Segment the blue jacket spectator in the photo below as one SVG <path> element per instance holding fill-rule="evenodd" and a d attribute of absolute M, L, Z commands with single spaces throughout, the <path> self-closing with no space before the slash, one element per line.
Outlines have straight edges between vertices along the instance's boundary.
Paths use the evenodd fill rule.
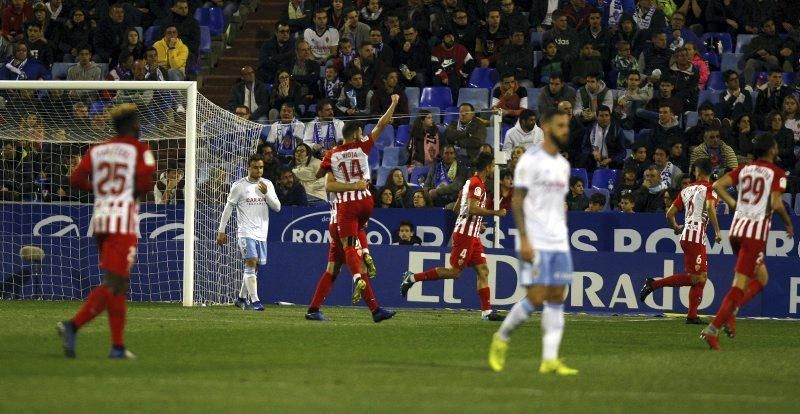
<path fill-rule="evenodd" d="M 51 80 L 51 72 L 42 64 L 38 60 L 28 57 L 28 51 L 27 46 L 23 43 L 18 43 L 14 49 L 14 56 L 6 61 L 0 71 L 0 79 L 5 80 Z"/>

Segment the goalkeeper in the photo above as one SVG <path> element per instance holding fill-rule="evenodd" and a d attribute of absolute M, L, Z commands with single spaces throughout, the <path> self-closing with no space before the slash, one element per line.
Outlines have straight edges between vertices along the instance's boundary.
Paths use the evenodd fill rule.
<path fill-rule="evenodd" d="M 238 246 L 242 253 L 245 262 L 243 274 L 243 280 L 239 295 L 235 304 L 245 310 L 248 309 L 247 301 L 249 296 L 250 304 L 249 309 L 263 312 L 264 308 L 258 297 L 257 284 L 257 265 L 266 265 L 267 259 L 267 238 L 269 222 L 269 208 L 279 213 L 281 205 L 273 185 L 269 180 L 262 178 L 264 167 L 264 157 L 260 154 L 254 154 L 248 158 L 248 176 L 240 179 L 232 185 L 220 222 L 216 239 L 218 244 L 223 245 L 227 242 L 227 236 L 225 230 L 235 207 L 237 215 L 237 228 Z"/>

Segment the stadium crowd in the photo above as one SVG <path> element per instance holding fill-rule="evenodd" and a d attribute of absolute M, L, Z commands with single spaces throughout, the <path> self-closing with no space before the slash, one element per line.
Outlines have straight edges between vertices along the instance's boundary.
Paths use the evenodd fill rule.
<path fill-rule="evenodd" d="M 310 205 L 325 200 L 324 184 L 315 174 L 322 154 L 341 140 L 343 120 L 363 120 L 366 133 L 395 92 L 402 96 L 394 124 L 371 156 L 376 207 L 385 208 L 447 207 L 455 201 L 471 170 L 471 161 L 480 152 L 493 150 L 492 113 L 502 113 L 501 144 L 506 163 L 501 175 L 501 204 L 507 209 L 512 195 L 514 166 L 525 149 L 542 141 L 542 130 L 536 125 L 537 115 L 558 108 L 572 113 L 570 147 L 564 151 L 575 170 L 566 204 L 569 210 L 642 212 L 663 211 L 679 191 L 690 182 L 691 165 L 699 158 L 710 158 L 717 176 L 752 159 L 751 140 L 760 133 L 774 134 L 780 149 L 778 164 L 788 173 L 790 193 L 798 193 L 798 157 L 800 153 L 800 111 L 794 77 L 800 63 L 800 9 L 794 1 L 760 0 L 355 0 L 292 0 L 287 3 L 272 35 L 261 45 L 257 67 L 243 66 L 240 80 L 232 87 L 228 109 L 240 117 L 267 125 L 258 149 L 267 159 L 264 175 L 275 183 L 283 205 Z M 198 56 L 194 9 L 203 5 L 197 0 L 99 2 L 54 1 L 32 5 L 23 0 L 11 0 L 3 11 L 2 28 L 6 65 L 0 69 L 1 79 L 48 79 L 51 62 L 77 60 L 67 79 L 98 79 L 97 63 L 113 66 L 108 79 L 184 79 L 187 62 Z M 24 198 L 35 172 L 25 171 L 27 149 L 8 142 L 2 150 L 2 197 L 9 198 L 9 181 Z M 162 171 L 161 189 L 168 202 L 180 202 L 181 176 L 174 166 Z M 164 34 L 150 49 L 143 47 L 134 26 L 160 25 Z M 232 16 L 236 2 L 212 2 Z M 82 97 L 68 96 L 76 105 L 93 106 Z M 14 115 L 30 125 L 30 113 Z M 28 178 L 8 180 L 23 172 Z"/>

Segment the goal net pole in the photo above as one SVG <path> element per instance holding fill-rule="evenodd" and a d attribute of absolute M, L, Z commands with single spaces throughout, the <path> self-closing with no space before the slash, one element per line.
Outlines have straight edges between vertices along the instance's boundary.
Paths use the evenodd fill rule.
<path fill-rule="evenodd" d="M 197 145 L 197 82 L 188 82 L 186 113 L 186 149 L 184 183 L 184 252 L 183 293 L 182 304 L 186 307 L 194 306 L 194 276 L 195 220 L 197 169 L 196 163 Z"/>

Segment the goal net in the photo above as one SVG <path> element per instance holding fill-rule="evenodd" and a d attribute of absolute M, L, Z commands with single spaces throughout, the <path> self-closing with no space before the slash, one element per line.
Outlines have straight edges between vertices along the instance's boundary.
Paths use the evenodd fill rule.
<path fill-rule="evenodd" d="M 0 87 L 0 250 L 3 258 L 0 268 L 0 299 L 83 299 L 92 287 L 101 282 L 102 272 L 98 265 L 98 252 L 89 227 L 92 210 L 92 194 L 69 187 L 69 176 L 88 147 L 114 135 L 109 116 L 110 108 L 123 103 L 135 103 L 139 107 L 142 139 L 150 145 L 157 161 L 154 188 L 144 196 L 140 211 L 141 233 L 135 266 L 131 272 L 130 298 L 139 301 L 181 301 L 186 305 L 201 303 L 230 303 L 238 291 L 242 263 L 234 243 L 219 247 L 215 242 L 216 230 L 230 184 L 245 173 L 247 157 L 255 151 L 265 126 L 245 120 L 215 105 L 198 93 L 194 82 L 148 82 L 2 81 Z"/>

